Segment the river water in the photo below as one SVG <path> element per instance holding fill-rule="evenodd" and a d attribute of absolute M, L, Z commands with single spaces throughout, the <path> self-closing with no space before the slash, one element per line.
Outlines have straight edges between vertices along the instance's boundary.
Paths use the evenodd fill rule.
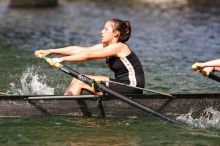
<path fill-rule="evenodd" d="M 132 35 L 128 44 L 136 53 L 140 58 L 145 70 L 146 88 L 159 91 L 172 93 L 175 92 L 195 92 L 204 93 L 219 92 L 219 83 L 218 83 L 199 74 L 191 71 L 191 65 L 196 61 L 204 61 L 219 58 L 220 50 L 220 9 L 215 7 L 211 8 L 198 8 L 186 6 L 170 8 L 139 4 L 138 2 L 126 3 L 111 1 L 106 2 L 89 0 L 77 1 L 63 1 L 58 7 L 46 9 L 47 8 L 29 9 L 10 9 L 5 1 L 0 1 L 0 91 L 15 94 L 62 94 L 69 82 L 71 78 L 55 69 L 51 68 L 41 60 L 35 58 L 33 54 L 36 49 L 44 49 L 68 46 L 69 45 L 80 45 L 85 46 L 101 42 L 100 31 L 107 20 L 111 18 L 118 18 L 130 21 L 132 26 Z M 219 121 L 219 114 L 216 110 L 211 110 L 217 114 L 217 122 L 209 121 L 209 125 L 200 119 L 190 121 L 192 125 L 182 126 L 174 126 L 160 121 L 152 117 L 119 117 L 103 119 L 92 119 L 65 117 L 52 117 L 5 119 L 0 119 L 0 138 L 1 136 L 0 145 L 102 145 L 139 145 L 218 145 L 220 140 Z M 103 60 L 78 63 L 68 63 L 69 66 L 83 73 L 91 74 L 112 76 L 113 75 L 106 67 Z"/>

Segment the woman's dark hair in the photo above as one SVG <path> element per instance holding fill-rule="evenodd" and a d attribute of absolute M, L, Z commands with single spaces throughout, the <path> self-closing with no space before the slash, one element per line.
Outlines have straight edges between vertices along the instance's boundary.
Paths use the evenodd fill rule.
<path fill-rule="evenodd" d="M 131 26 L 129 21 L 125 21 L 118 19 L 112 19 L 109 21 L 113 22 L 113 27 L 114 29 L 119 31 L 120 32 L 119 41 L 119 42 L 123 42 L 123 43 L 127 41 L 128 41 L 129 37 L 130 39 L 131 30 Z"/>

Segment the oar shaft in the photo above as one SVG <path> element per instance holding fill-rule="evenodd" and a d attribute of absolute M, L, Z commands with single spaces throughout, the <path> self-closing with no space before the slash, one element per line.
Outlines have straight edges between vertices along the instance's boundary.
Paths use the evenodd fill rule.
<path fill-rule="evenodd" d="M 93 80 L 84 75 L 79 73 L 80 72 L 75 71 L 70 68 L 66 66 L 62 65 L 59 69 L 64 72 L 74 77 L 87 84 L 91 86 L 92 86 L 93 82 Z"/>
<path fill-rule="evenodd" d="M 164 120 L 171 123 L 176 124 L 177 124 L 177 121 L 166 116 L 161 114 L 160 113 L 153 110 L 133 100 L 132 100 L 125 96 L 114 91 L 113 91 L 104 85 L 103 84 L 99 84 L 97 85 L 100 90 L 104 91 L 109 94 L 114 96 L 131 105 L 138 108 L 143 110 L 155 116 L 159 117 Z"/>

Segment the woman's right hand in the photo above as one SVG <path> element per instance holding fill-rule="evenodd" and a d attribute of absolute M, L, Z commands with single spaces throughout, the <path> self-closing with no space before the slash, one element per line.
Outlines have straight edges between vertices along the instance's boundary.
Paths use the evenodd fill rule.
<path fill-rule="evenodd" d="M 44 57 L 50 54 L 52 52 L 49 50 L 37 50 L 36 52 L 35 50 L 35 54 L 34 52 L 35 56 L 38 56 L 40 54 Z"/>
<path fill-rule="evenodd" d="M 195 71 L 200 72 L 202 71 L 206 64 L 205 63 L 197 62 L 192 65 L 192 69 Z"/>
<path fill-rule="evenodd" d="M 212 72 L 214 72 L 215 68 L 213 67 L 206 67 L 202 70 L 202 74 L 205 76 L 210 76 L 208 75 Z"/>

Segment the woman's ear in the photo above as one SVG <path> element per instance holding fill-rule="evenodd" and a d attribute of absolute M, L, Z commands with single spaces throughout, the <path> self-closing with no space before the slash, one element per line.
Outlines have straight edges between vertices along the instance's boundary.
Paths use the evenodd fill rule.
<path fill-rule="evenodd" d="M 120 33 L 118 30 L 115 30 L 113 31 L 114 37 L 118 37 L 119 39 Z"/>

